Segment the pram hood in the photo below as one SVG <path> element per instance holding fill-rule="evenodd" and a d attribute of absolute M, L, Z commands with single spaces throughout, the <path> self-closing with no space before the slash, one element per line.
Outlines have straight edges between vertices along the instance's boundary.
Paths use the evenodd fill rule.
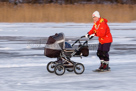
<path fill-rule="evenodd" d="M 44 51 L 44 55 L 48 57 L 53 58 L 59 57 L 61 52 L 65 47 L 65 38 L 63 33 L 56 33 L 56 34 L 49 37 L 46 44 Z"/>
<path fill-rule="evenodd" d="M 49 37 L 47 43 L 46 44 L 46 48 L 56 50 L 61 50 L 65 48 L 65 38 L 63 33 L 57 33 L 54 35 Z"/>

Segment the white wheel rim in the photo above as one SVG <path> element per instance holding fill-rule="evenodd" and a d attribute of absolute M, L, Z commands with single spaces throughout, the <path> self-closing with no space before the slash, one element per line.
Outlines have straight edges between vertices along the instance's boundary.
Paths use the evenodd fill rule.
<path fill-rule="evenodd" d="M 78 73 L 82 73 L 84 71 L 84 67 L 80 64 L 78 64 L 77 66 L 76 64 L 75 71 Z"/>
<path fill-rule="evenodd" d="M 65 70 L 63 66 L 61 65 L 60 65 L 56 67 L 56 73 L 59 74 L 63 74 L 64 70 Z"/>
<path fill-rule="evenodd" d="M 50 65 L 48 67 L 50 71 L 54 71 L 55 65 L 54 63 L 50 63 Z"/>

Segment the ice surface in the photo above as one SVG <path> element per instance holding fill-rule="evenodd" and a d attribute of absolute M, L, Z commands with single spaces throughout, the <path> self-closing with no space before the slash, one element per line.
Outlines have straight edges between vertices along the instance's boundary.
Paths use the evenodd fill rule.
<path fill-rule="evenodd" d="M 47 72 L 46 67 L 47 63 L 51 61 L 55 61 L 55 58 L 48 58 L 43 55 L 44 51 L 43 50 L 48 36 L 52 35 L 56 33 L 63 32 L 65 35 L 68 42 L 72 43 L 81 36 L 86 34 L 91 28 L 93 24 L 91 23 L 0 23 L 0 91 L 135 91 L 136 79 L 136 55 L 135 57 L 136 51 L 136 23 L 109 23 L 114 42 L 112 44 L 110 54 L 110 63 L 111 71 L 103 73 L 95 73 L 91 71 L 99 67 L 99 60 L 96 55 L 96 48 L 91 48 L 93 44 L 98 45 L 97 37 L 89 41 L 90 49 L 89 53 L 91 54 L 87 57 L 83 57 L 81 60 L 79 57 L 73 57 L 72 60 L 83 63 L 85 67 L 85 72 L 81 75 L 77 75 L 73 72 L 67 72 L 62 76 L 58 76 L 54 74 Z"/>

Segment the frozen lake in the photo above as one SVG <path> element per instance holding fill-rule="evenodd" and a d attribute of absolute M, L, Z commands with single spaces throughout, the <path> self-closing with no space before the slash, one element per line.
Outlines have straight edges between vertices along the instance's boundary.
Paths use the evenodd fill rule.
<path fill-rule="evenodd" d="M 66 41 L 72 43 L 81 36 L 86 34 L 91 28 L 93 24 L 91 23 L 0 23 L 0 91 L 70 91 L 76 91 L 74 90 L 83 91 L 135 91 L 136 79 L 136 27 L 136 23 L 109 23 L 110 30 L 113 36 L 113 42 L 111 47 L 110 56 L 110 63 L 111 71 L 103 73 L 95 73 L 91 71 L 99 67 L 99 60 L 96 55 L 96 48 L 98 41 L 96 37 L 89 41 L 90 49 L 90 55 L 81 59 L 78 57 L 73 57 L 72 60 L 79 62 L 84 64 L 85 68 L 85 72 L 81 75 L 77 75 L 73 72 L 71 73 L 66 71 L 63 76 L 58 76 L 54 74 L 49 73 L 46 69 L 47 62 L 53 61 L 57 60 L 55 59 L 48 58 L 43 55 L 44 51 L 44 47 L 47 40 L 48 36 L 58 33 L 63 32 L 66 37 Z"/>

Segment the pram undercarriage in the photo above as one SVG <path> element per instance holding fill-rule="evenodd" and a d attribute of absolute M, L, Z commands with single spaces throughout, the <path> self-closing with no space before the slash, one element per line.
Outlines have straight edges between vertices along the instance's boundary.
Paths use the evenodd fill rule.
<path fill-rule="evenodd" d="M 63 75 L 65 72 L 66 69 L 68 72 L 73 72 L 73 71 L 77 74 L 82 74 L 83 73 L 85 69 L 83 64 L 82 63 L 78 63 L 73 61 L 69 61 L 65 60 L 66 61 L 62 61 L 58 62 L 60 61 L 55 61 L 49 62 L 47 66 L 47 70 L 51 73 L 54 73 L 54 71 L 56 75 Z"/>
<path fill-rule="evenodd" d="M 79 39 L 74 42 L 71 47 L 72 48 L 65 48 L 65 46 L 64 41 L 65 43 L 64 34 L 62 33 L 60 33 L 53 36 L 50 36 L 48 40 L 46 45 L 50 44 L 52 45 L 54 43 L 54 44 L 58 44 L 55 48 L 48 47 L 45 47 L 45 53 L 44 51 L 45 56 L 52 58 L 57 58 L 57 60 L 56 61 L 52 61 L 48 63 L 47 68 L 48 72 L 53 73 L 55 73 L 57 75 L 63 75 L 65 72 L 66 69 L 68 72 L 73 72 L 73 71 L 77 74 L 82 74 L 84 72 L 85 68 L 83 64 L 82 63 L 78 63 L 71 60 L 70 58 L 76 56 L 83 58 L 81 57 L 84 56 L 88 56 L 89 54 L 88 44 L 88 40 L 84 41 L 86 42 L 81 43 L 80 40 L 81 38 L 85 37 L 83 36 Z M 80 43 L 79 44 L 77 49 L 73 49 L 73 47 L 76 43 Z M 50 53 L 51 50 L 52 52 L 52 48 L 54 52 L 54 49 L 56 50 L 57 49 L 59 52 Z M 48 42 L 53 38 L 56 40 L 54 40 L 55 42 L 51 42 L 53 43 Z M 60 46 L 60 50 L 58 49 L 57 48 L 59 46 Z M 60 41 L 62 42 L 58 42 L 56 43 L 56 41 Z M 57 38 L 59 37 L 61 36 L 61 38 Z M 60 40 L 57 40 L 58 39 Z M 52 56 L 53 55 L 55 56 Z"/>

